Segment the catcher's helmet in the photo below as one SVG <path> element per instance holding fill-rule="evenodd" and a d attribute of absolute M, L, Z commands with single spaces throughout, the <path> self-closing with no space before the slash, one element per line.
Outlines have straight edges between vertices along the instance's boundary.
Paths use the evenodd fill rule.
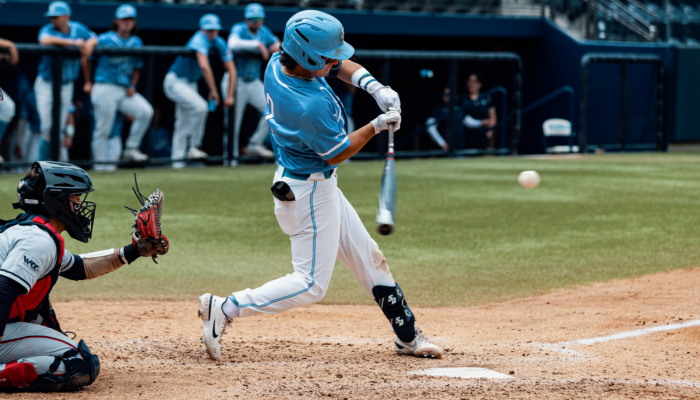
<path fill-rule="evenodd" d="M 86 202 L 87 194 L 93 191 L 91 178 L 83 169 L 71 164 L 58 162 L 40 161 L 33 164 L 31 173 L 21 180 L 17 189 L 19 202 L 13 204 L 14 208 L 20 208 L 29 213 L 37 214 L 54 217 L 64 224 L 66 229 L 72 238 L 86 243 L 91 238 L 96 207 L 95 202 Z M 84 195 L 80 205 L 70 200 L 71 195 Z"/>
<path fill-rule="evenodd" d="M 292 16 L 286 25 L 282 47 L 284 52 L 288 54 L 301 66 L 305 69 L 311 71 L 322 70 L 325 66 L 325 61 L 322 57 L 338 60 L 349 59 L 354 53 L 354 47 L 344 41 L 344 30 L 342 24 L 334 17 L 324 12 L 313 10 L 304 10 Z"/>

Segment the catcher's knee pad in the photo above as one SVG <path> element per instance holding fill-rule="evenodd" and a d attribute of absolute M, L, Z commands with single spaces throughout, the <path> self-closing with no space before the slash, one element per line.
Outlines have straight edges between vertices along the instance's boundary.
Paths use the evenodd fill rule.
<path fill-rule="evenodd" d="M 40 375 L 25 391 L 39 392 L 70 391 L 75 390 L 93 383 L 99 375 L 100 367 L 99 359 L 96 355 L 92 354 L 85 342 L 81 340 L 78 345 L 78 349 L 73 349 L 66 352 L 61 357 L 55 357 L 55 361 L 51 365 L 49 369 L 49 373 Z M 60 376 L 52 375 L 58 369 L 62 361 L 66 371 L 64 375 Z"/>
<path fill-rule="evenodd" d="M 384 314 L 390 322 L 394 331 L 399 339 L 407 344 L 415 339 L 415 319 L 412 312 L 406 302 L 403 293 L 398 284 L 394 287 L 384 286 L 375 286 L 372 290 L 375 300 L 382 310 Z"/>

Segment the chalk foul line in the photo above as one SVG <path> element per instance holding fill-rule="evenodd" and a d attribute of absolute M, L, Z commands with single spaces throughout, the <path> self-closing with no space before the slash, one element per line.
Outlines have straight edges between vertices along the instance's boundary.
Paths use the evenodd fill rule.
<path fill-rule="evenodd" d="M 700 320 L 695 320 L 682 323 L 666 325 L 625 332 L 620 333 L 607 336 L 585 339 L 575 341 L 561 342 L 556 344 L 564 346 L 567 345 L 571 346 L 586 345 L 590 345 L 613 340 L 630 338 L 649 334 L 657 332 L 673 330 L 697 326 L 700 326 Z"/>

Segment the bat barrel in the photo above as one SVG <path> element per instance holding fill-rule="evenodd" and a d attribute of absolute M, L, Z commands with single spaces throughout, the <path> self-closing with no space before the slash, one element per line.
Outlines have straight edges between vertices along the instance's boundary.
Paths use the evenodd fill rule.
<path fill-rule="evenodd" d="M 389 145 L 381 182 L 378 209 L 376 219 L 377 229 L 380 234 L 385 236 L 393 233 L 394 229 L 395 195 L 396 197 L 396 179 L 394 158 L 394 127 L 391 123 L 389 126 Z"/>

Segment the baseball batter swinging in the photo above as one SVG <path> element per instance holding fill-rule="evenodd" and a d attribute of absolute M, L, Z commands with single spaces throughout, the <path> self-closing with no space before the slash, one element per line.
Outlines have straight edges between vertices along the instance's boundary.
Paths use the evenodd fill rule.
<path fill-rule="evenodd" d="M 274 195 L 275 213 L 281 229 L 291 237 L 293 272 L 257 288 L 239 291 L 226 298 L 205 294 L 200 297 L 200 315 L 203 320 L 204 343 L 211 358 L 219 360 L 221 336 L 234 319 L 264 313 L 276 313 L 321 301 L 328 288 L 336 259 L 350 269 L 366 291 L 379 305 L 396 334 L 395 349 L 399 354 L 440 358 L 444 352 L 422 334 L 398 284 L 393 279 L 384 256 L 365 228 L 357 213 L 337 186 L 337 166 L 358 152 L 372 137 L 393 123 L 398 131 L 401 121 L 399 96 L 395 91 L 381 84 L 362 66 L 349 60 L 355 49 L 345 42 L 342 24 L 331 15 L 309 9 L 296 14 L 287 22 L 281 51 L 271 57 L 265 73 L 266 118 L 270 127 L 273 147 L 279 165 L 274 176 L 272 191 Z M 347 133 L 347 117 L 342 104 L 325 81 L 326 76 L 336 77 L 363 89 L 373 96 L 384 113 L 354 132 Z"/>
<path fill-rule="evenodd" d="M 12 205 L 26 212 L 9 221 L 0 221 L 0 391 L 70 391 L 91 384 L 98 377 L 100 366 L 98 357 L 92 353 L 83 340 L 77 344 L 63 333 L 49 301 L 49 295 L 59 277 L 75 280 L 93 279 L 114 271 L 142 256 L 155 256 L 165 254 L 169 247 L 168 239 L 160 233 L 160 211 L 162 207 L 162 193 L 157 189 L 139 211 L 131 244 L 117 249 L 110 249 L 76 256 L 66 250 L 62 232 L 67 231 L 74 239 L 86 243 L 91 238 L 96 206 L 94 202 L 86 201 L 88 194 L 93 191 L 91 178 L 84 170 L 71 164 L 54 162 L 36 162 L 17 187 L 19 202 Z M 138 221 L 150 221 L 147 227 Z"/>

